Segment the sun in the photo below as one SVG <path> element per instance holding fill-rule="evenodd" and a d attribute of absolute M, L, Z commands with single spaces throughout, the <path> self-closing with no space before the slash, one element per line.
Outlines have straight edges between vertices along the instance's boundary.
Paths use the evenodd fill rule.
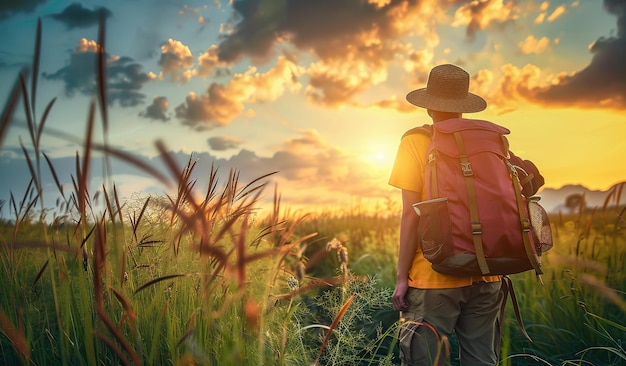
<path fill-rule="evenodd" d="M 375 162 L 380 163 L 385 162 L 387 158 L 385 152 L 379 151 L 374 154 L 373 159 Z"/>
<path fill-rule="evenodd" d="M 390 168 L 393 163 L 394 156 L 391 150 L 381 147 L 371 146 L 373 147 L 361 155 L 362 159 L 366 162 L 373 167 L 378 168 Z"/>

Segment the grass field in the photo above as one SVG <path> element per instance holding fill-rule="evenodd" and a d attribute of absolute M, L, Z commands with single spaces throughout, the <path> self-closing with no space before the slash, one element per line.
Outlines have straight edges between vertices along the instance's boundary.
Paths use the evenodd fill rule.
<path fill-rule="evenodd" d="M 114 364 L 187 365 L 398 365 L 397 344 L 398 314 L 391 310 L 390 296 L 394 286 L 399 220 L 393 210 L 372 216 L 355 207 L 343 212 L 322 212 L 299 215 L 284 208 L 277 190 L 270 213 L 260 215 L 257 207 L 271 173 L 243 186 L 234 170 L 225 183 L 218 184 L 216 169 L 206 187 L 198 187 L 191 177 L 196 163 L 192 156 L 184 167 L 169 158 L 164 145 L 157 142 L 168 176 L 106 143 L 92 141 L 97 119 L 107 132 L 106 100 L 106 87 L 102 77 L 87 120 L 87 133 L 72 176 L 72 192 L 66 192 L 39 143 L 52 100 L 38 121 L 34 113 L 38 68 L 37 47 L 30 80 L 25 71 L 19 75 L 0 119 L 0 147 L 18 104 L 24 103 L 31 141 L 22 147 L 31 175 L 31 184 L 0 205 L 11 217 L 0 222 L 0 363 L 10 365 L 110 365 Z M 502 365 L 626 365 L 623 343 L 626 335 L 625 212 L 617 189 L 602 208 L 590 210 L 581 205 L 577 214 L 552 216 L 555 247 L 544 256 L 544 286 L 530 272 L 512 276 L 525 327 L 533 341 L 528 341 L 519 329 L 509 302 L 503 329 Z M 87 183 L 93 154 L 109 159 L 122 159 L 176 189 L 172 195 L 136 197 L 122 202 L 114 184 L 105 179 L 100 193 L 90 192 Z M 45 207 L 41 179 L 44 168 L 50 170 L 59 190 L 57 207 Z M 100 75 L 104 75 L 102 49 L 99 56 Z M 40 46 L 41 30 L 39 26 L 36 46 Z M 104 44 L 103 30 L 98 44 Z"/>
<path fill-rule="evenodd" d="M 214 365 L 241 364 L 304 365 L 397 364 L 397 314 L 390 309 L 390 296 L 393 288 L 398 236 L 398 218 L 345 214 L 320 214 L 307 217 L 283 217 L 277 207 L 276 216 L 253 220 L 247 202 L 238 203 L 233 210 L 220 213 L 219 203 L 207 203 L 214 211 L 188 213 L 201 208 L 181 202 L 180 217 L 171 217 L 156 198 L 148 197 L 124 214 L 49 226 L 28 218 L 2 224 L 2 258 L 0 317 L 1 364 L 191 364 Z M 525 327 L 533 341 L 524 338 L 508 303 L 504 327 L 502 365 L 565 364 L 621 365 L 626 357 L 621 343 L 626 333 L 623 288 L 626 283 L 623 270 L 626 241 L 623 231 L 607 208 L 607 214 L 591 213 L 569 218 L 553 217 L 556 247 L 544 257 L 544 286 L 540 285 L 530 272 L 512 276 Z"/>

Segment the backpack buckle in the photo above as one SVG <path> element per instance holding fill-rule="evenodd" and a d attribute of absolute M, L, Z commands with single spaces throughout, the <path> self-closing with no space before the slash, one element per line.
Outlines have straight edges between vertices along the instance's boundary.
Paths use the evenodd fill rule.
<path fill-rule="evenodd" d="M 427 163 L 429 164 L 433 164 L 435 162 L 436 158 L 436 154 L 434 151 L 432 152 L 428 155 L 428 159 Z"/>
<path fill-rule="evenodd" d="M 530 231 L 531 226 L 530 221 L 528 218 L 523 218 L 521 219 L 520 219 L 522 230 L 523 232 L 527 232 Z"/>
<path fill-rule="evenodd" d="M 464 176 L 472 176 L 473 174 L 473 172 L 471 168 L 471 163 L 469 162 L 461 162 L 461 169 L 462 171 Z"/>
<path fill-rule="evenodd" d="M 471 224 L 471 228 L 473 236 L 474 235 L 481 235 L 482 233 L 482 225 L 480 221 L 473 221 L 469 224 Z"/>

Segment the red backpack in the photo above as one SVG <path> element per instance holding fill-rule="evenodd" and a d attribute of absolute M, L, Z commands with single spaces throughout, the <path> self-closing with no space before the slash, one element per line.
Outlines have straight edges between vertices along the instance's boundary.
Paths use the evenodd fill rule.
<path fill-rule="evenodd" d="M 551 244 L 551 232 L 549 240 L 537 237 L 532 229 L 527 199 L 543 184 L 543 179 L 534 165 L 515 156 L 509 150 L 508 141 L 505 136 L 510 130 L 487 121 L 457 118 L 438 122 L 432 125 L 415 128 L 406 133 L 426 133 L 432 138 L 427 151 L 426 171 L 424 177 L 426 200 L 413 205 L 416 212 L 420 217 L 419 226 L 420 244 L 424 257 L 432 263 L 432 268 L 441 273 L 460 276 L 503 275 L 517 273 L 534 269 L 539 276 L 542 272 L 539 257 Z"/>

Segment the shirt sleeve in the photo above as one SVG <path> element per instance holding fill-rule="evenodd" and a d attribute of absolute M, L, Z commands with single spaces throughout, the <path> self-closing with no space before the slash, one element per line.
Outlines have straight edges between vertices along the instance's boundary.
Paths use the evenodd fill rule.
<path fill-rule="evenodd" d="M 423 192 L 424 183 L 425 157 L 430 140 L 426 135 L 419 133 L 415 133 L 404 136 L 400 143 L 388 183 L 396 188 L 418 192 Z"/>

